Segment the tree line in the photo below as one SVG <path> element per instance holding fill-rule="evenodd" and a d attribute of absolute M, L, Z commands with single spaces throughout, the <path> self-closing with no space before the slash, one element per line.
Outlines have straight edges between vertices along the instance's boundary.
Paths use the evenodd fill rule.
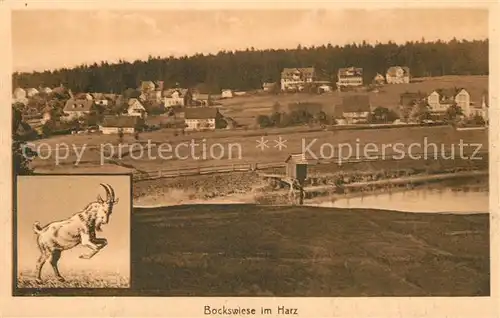
<path fill-rule="evenodd" d="M 423 40 L 398 45 L 392 42 L 372 45 L 366 43 L 335 46 L 331 44 L 314 47 L 298 47 L 294 49 L 278 49 L 256 50 L 252 48 L 240 51 L 221 51 L 216 54 L 185 56 L 176 58 L 172 56 L 164 58 L 151 56 L 145 61 L 137 60 L 133 62 L 121 61 L 114 64 L 103 62 L 71 68 L 64 68 L 51 71 L 24 73 L 13 73 L 13 87 L 38 87 L 43 86 L 54 87 L 62 84 L 76 92 L 105 92 L 120 93 L 129 88 L 137 88 L 143 80 L 164 81 L 165 87 L 172 87 L 177 84 L 183 87 L 195 87 L 202 84 L 207 93 L 220 93 L 221 88 L 249 90 L 262 88 L 262 82 L 276 82 L 280 80 L 280 74 L 284 67 L 315 67 L 320 80 L 335 80 L 338 68 L 353 66 L 364 68 L 364 82 L 369 83 L 378 72 L 385 75 L 386 69 L 393 65 L 408 66 L 413 77 L 452 75 L 488 75 L 488 40 L 459 40 L 427 42 Z"/>

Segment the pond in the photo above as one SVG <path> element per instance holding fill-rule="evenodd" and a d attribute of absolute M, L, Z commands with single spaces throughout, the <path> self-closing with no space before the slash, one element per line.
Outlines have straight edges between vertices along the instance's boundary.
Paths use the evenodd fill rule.
<path fill-rule="evenodd" d="M 424 186 L 409 190 L 398 190 L 390 192 L 378 193 L 357 194 L 356 196 L 347 197 L 337 196 L 329 198 L 317 198 L 305 204 L 313 206 L 344 208 L 363 208 L 393 210 L 405 212 L 436 213 L 449 213 L 462 214 L 485 213 L 489 213 L 489 192 L 487 186 L 487 180 L 483 180 L 479 184 L 476 182 L 472 185 L 465 183 L 461 185 L 436 184 L 431 186 Z"/>

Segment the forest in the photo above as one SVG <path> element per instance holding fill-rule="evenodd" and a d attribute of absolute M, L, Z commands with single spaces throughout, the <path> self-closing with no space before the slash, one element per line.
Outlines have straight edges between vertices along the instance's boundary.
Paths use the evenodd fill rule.
<path fill-rule="evenodd" d="M 97 92 L 120 93 L 129 88 L 137 88 L 142 80 L 164 81 L 164 87 L 171 87 L 177 84 L 183 87 L 203 87 L 203 93 L 220 93 L 220 89 L 252 90 L 261 88 L 263 82 L 279 82 L 282 69 L 286 67 L 315 67 L 318 80 L 330 80 L 335 82 L 337 70 L 343 67 L 355 66 L 363 68 L 364 83 L 370 83 L 377 73 L 384 74 L 389 66 L 408 66 L 412 77 L 419 77 L 453 75 L 488 75 L 488 40 L 475 40 L 471 41 L 454 39 L 448 42 L 440 41 L 430 42 L 423 40 L 404 44 L 380 43 L 373 45 L 365 43 L 340 46 L 331 44 L 314 47 L 298 47 L 294 49 L 275 49 L 259 50 L 251 48 L 241 51 L 222 51 L 216 54 L 201 54 L 179 57 L 158 57 L 151 56 L 145 61 L 137 60 L 133 62 L 121 61 L 111 64 L 104 61 L 90 65 L 81 65 L 77 67 L 29 73 L 13 73 L 13 88 L 20 87 L 24 88 L 46 86 L 53 88 L 62 84 L 76 92 Z"/>

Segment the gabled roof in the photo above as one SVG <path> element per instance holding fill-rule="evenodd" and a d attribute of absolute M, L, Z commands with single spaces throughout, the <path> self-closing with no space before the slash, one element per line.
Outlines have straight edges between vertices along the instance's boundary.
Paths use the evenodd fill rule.
<path fill-rule="evenodd" d="M 128 101 L 128 105 L 131 106 L 137 103 L 142 107 L 144 108 L 144 107 L 140 101 L 136 98 L 130 98 Z"/>
<path fill-rule="evenodd" d="M 212 119 L 216 118 L 218 112 L 218 108 L 214 107 L 186 107 L 185 110 L 185 118 L 188 119 Z"/>
<path fill-rule="evenodd" d="M 391 66 L 393 67 L 389 67 L 386 74 L 390 76 L 396 76 L 397 71 L 400 69 L 404 70 L 403 71 L 403 76 L 409 76 L 409 68 L 405 66 L 401 67 L 402 66 Z"/>
<path fill-rule="evenodd" d="M 464 89 L 460 87 L 461 88 L 454 88 L 438 89 L 434 90 L 443 98 L 455 98 L 458 93 Z"/>
<path fill-rule="evenodd" d="M 27 88 L 26 91 L 28 94 L 37 94 L 40 92 L 35 88 Z"/>
<path fill-rule="evenodd" d="M 111 127 L 126 128 L 130 128 L 134 127 L 138 124 L 139 118 L 135 116 L 105 116 L 101 125 L 103 127 Z"/>
<path fill-rule="evenodd" d="M 141 84 L 140 89 L 141 91 L 150 90 L 154 90 L 156 87 L 155 83 L 152 81 L 142 81 Z"/>
<path fill-rule="evenodd" d="M 180 97 L 184 97 L 185 95 L 188 91 L 188 89 L 172 88 L 174 89 L 168 89 L 164 91 L 163 92 L 163 96 L 169 98 L 171 98 L 173 93 L 178 92 L 179 96 Z"/>
<path fill-rule="evenodd" d="M 315 71 L 314 67 L 308 67 L 306 68 L 284 68 L 281 74 L 282 78 L 285 77 L 289 77 L 295 74 L 300 75 L 304 77 L 308 77 L 313 76 Z"/>
<path fill-rule="evenodd" d="M 62 110 L 66 112 L 75 111 L 80 111 L 78 112 L 85 111 L 91 111 L 93 105 L 93 101 L 92 100 L 80 99 L 77 100 L 73 99 L 68 99 L 66 103 L 64 109 Z"/>
<path fill-rule="evenodd" d="M 362 76 L 363 72 L 363 69 L 361 68 L 353 67 L 349 67 L 347 68 L 340 68 L 338 71 L 338 76 L 341 77 L 348 77 L 355 76 L 357 77 Z"/>

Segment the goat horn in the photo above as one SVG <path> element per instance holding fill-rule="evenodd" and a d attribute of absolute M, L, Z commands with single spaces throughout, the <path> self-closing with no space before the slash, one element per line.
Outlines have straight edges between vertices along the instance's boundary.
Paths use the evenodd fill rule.
<path fill-rule="evenodd" d="M 113 187 L 111 185 L 107 184 L 107 185 L 109 188 L 111 193 L 111 197 L 114 202 L 115 199 L 115 193 Z"/>
<path fill-rule="evenodd" d="M 109 189 L 107 185 L 101 183 L 100 185 L 105 189 L 107 197 L 107 201 L 108 200 L 111 198 L 111 194 Z"/>

